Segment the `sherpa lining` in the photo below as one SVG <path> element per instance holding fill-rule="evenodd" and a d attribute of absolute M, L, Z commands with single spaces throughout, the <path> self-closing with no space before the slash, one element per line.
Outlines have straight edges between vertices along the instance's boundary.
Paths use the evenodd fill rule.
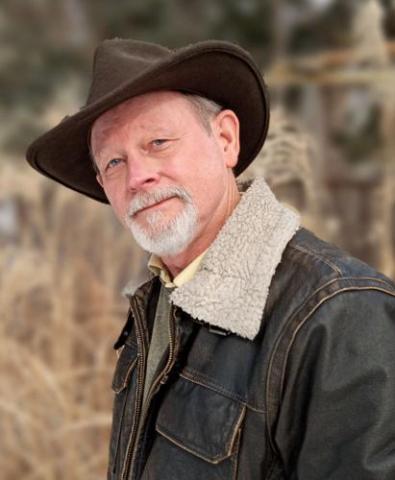
<path fill-rule="evenodd" d="M 174 290 L 170 297 L 172 302 L 194 318 L 229 331 L 247 339 L 253 340 L 259 331 L 271 281 L 286 246 L 301 225 L 299 215 L 277 201 L 264 179 L 260 178 L 254 181 L 244 194 L 233 212 L 206 253 L 195 276 L 188 282 Z"/>

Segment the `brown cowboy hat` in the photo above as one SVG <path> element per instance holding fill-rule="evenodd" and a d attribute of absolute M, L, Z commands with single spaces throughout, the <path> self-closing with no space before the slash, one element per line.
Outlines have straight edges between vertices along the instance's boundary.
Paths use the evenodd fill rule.
<path fill-rule="evenodd" d="M 157 90 L 171 90 L 188 92 L 206 97 L 235 112 L 240 122 L 241 149 L 238 163 L 234 174 L 239 175 L 252 161 L 261 149 L 267 133 L 269 118 L 269 107 L 266 88 L 261 75 L 255 63 L 247 52 L 238 46 L 227 42 L 217 41 L 204 41 L 175 50 L 171 50 L 159 45 L 127 39 L 113 39 L 102 42 L 95 52 L 92 83 L 86 105 L 75 114 L 67 117 L 58 125 L 40 137 L 29 146 L 26 157 L 31 166 L 43 174 L 75 190 L 101 202 L 108 203 L 105 193 L 96 180 L 96 174 L 91 163 L 88 145 L 88 138 L 92 124 L 104 112 L 131 97 Z"/>

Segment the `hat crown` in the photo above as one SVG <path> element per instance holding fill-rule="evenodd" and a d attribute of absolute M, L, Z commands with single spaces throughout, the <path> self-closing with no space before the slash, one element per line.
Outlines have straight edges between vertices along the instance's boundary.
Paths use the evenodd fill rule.
<path fill-rule="evenodd" d="M 28 162 L 41 173 L 73 189 L 102 202 L 108 202 L 105 193 L 96 180 L 96 173 L 92 167 L 88 143 L 93 122 L 105 112 L 132 97 L 160 90 L 182 91 L 208 98 L 235 112 L 240 122 L 240 150 L 238 162 L 234 169 L 235 175 L 239 175 L 254 159 L 262 145 L 267 133 L 269 118 L 269 105 L 266 88 L 258 68 L 249 54 L 237 45 L 222 41 L 208 40 L 172 50 L 162 46 L 134 40 L 115 39 L 104 41 L 96 50 L 93 65 L 92 82 L 86 105 L 73 115 L 69 116 L 30 145 L 26 155 Z"/>
<path fill-rule="evenodd" d="M 171 57 L 173 52 L 167 48 L 162 46 L 145 42 L 123 39 L 112 39 L 104 41 L 96 50 L 93 63 L 92 82 L 90 88 L 86 105 L 87 106 L 97 101 L 117 89 L 124 84 L 143 74 L 157 63 L 165 60 Z"/>

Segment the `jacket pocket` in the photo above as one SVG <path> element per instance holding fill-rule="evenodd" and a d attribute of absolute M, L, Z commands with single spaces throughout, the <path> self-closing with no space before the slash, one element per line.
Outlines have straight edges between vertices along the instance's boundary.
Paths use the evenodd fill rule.
<path fill-rule="evenodd" d="M 245 405 L 239 402 L 207 387 L 184 378 L 180 376 L 167 393 L 159 410 L 156 425 L 157 434 L 147 463 L 143 478 L 167 480 L 186 479 L 191 480 L 204 478 L 227 479 L 236 479 L 237 465 L 237 456 L 241 425 L 245 411 Z"/>
<path fill-rule="evenodd" d="M 130 432 L 134 407 L 135 383 L 135 370 L 137 362 L 137 347 L 135 343 L 130 342 L 125 344 L 118 359 L 112 381 L 112 388 L 115 394 L 113 405 L 113 416 L 109 456 L 108 479 L 117 478 L 118 472 L 122 464 L 125 453 L 127 440 Z"/>
<path fill-rule="evenodd" d="M 137 362 L 137 346 L 133 343 L 127 344 L 123 347 L 121 352 L 115 369 L 112 383 L 112 387 L 113 391 L 117 394 L 121 392 L 126 387 Z"/>

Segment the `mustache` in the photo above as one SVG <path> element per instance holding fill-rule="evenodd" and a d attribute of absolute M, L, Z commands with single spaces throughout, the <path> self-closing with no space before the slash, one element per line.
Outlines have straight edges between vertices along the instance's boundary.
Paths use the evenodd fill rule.
<path fill-rule="evenodd" d="M 137 194 L 131 201 L 127 211 L 127 216 L 132 217 L 141 210 L 173 197 L 177 197 L 187 203 L 192 201 L 192 199 L 188 192 L 182 187 L 178 186 L 167 186 L 158 188 L 150 192 L 142 192 Z"/>

